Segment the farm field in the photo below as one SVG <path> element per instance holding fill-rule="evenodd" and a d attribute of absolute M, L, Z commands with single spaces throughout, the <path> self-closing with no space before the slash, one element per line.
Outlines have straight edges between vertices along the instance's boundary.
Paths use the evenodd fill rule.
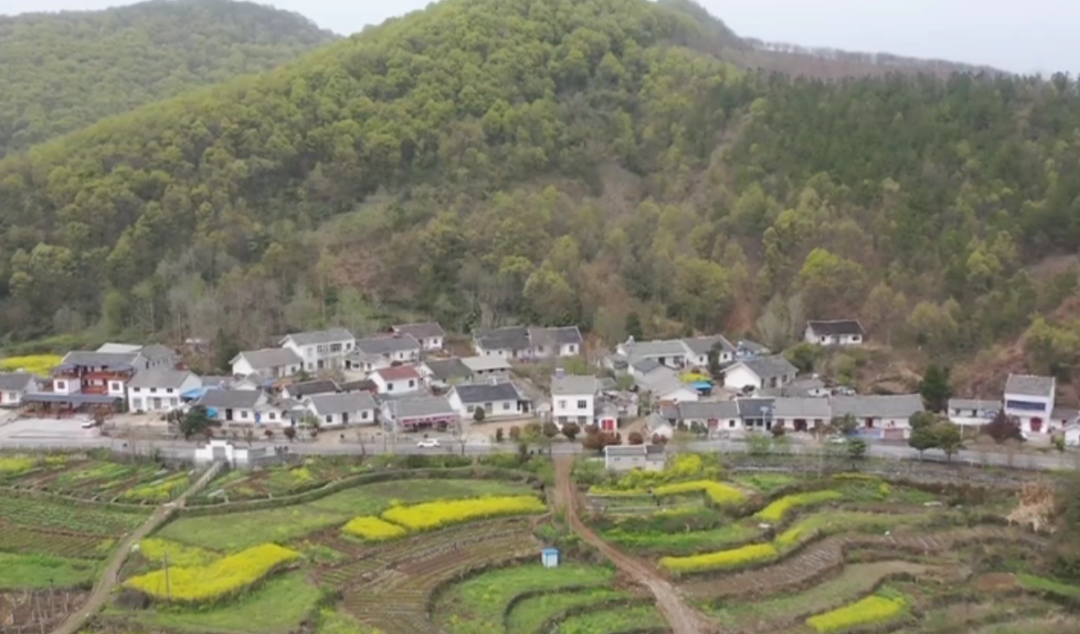
<path fill-rule="evenodd" d="M 0 455 L 0 486 L 50 493 L 92 501 L 155 505 L 169 500 L 183 492 L 190 484 L 190 472 L 171 470 L 155 462 L 122 462 L 84 453 L 26 454 L 4 454 Z"/>

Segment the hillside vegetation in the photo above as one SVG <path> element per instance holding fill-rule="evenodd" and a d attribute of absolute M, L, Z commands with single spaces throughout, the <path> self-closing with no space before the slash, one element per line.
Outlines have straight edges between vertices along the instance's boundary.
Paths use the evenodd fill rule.
<path fill-rule="evenodd" d="M 1040 282 L 1024 266 L 1050 253 L 1075 253 L 1080 243 L 1080 149 L 1080 99 L 1075 82 L 990 75 L 891 75 L 834 81 L 749 71 L 716 57 L 731 35 L 721 24 L 673 5 L 634 0 L 449 0 L 318 51 L 295 65 L 139 109 L 0 162 L 2 327 L 20 337 L 78 329 L 101 318 L 108 329 L 218 338 L 250 346 L 279 331 L 334 322 L 358 328 L 379 312 L 427 314 L 456 329 L 524 319 L 547 324 L 579 323 L 611 341 L 643 324 L 646 336 L 692 329 L 749 332 L 779 346 L 808 318 L 860 316 L 878 341 L 923 346 L 937 354 L 963 353 L 1017 335 L 1030 325 L 1034 309 L 1051 310 L 1077 290 L 1074 270 Z"/>
<path fill-rule="evenodd" d="M 244 74 L 264 71 L 292 60 L 334 37 L 301 16 L 250 3 L 221 0 L 155 0 L 134 5 L 100 11 L 0 16 L 0 122 L 0 156 L 90 124 L 111 115 L 178 94 L 192 87 L 223 81 Z"/>

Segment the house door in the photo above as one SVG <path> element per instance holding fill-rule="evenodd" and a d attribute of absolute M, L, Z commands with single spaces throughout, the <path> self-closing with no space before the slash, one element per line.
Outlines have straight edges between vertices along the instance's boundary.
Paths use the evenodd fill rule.
<path fill-rule="evenodd" d="M 1030 422 L 1030 427 L 1032 432 L 1037 433 L 1041 432 L 1043 423 L 1042 419 L 1037 417 L 1033 417 Z"/>
<path fill-rule="evenodd" d="M 233 410 L 231 409 L 226 409 L 225 412 L 225 420 L 228 421 L 232 421 L 233 419 Z"/>
<path fill-rule="evenodd" d="M 804 419 L 795 419 L 793 425 L 794 423 L 794 430 L 798 432 L 803 432 L 807 430 L 807 421 Z"/>
<path fill-rule="evenodd" d="M 161 403 L 161 399 L 157 397 L 156 397 L 152 399 L 152 409 L 156 410 L 160 410 L 162 407 Z"/>
<path fill-rule="evenodd" d="M 342 416 L 342 424 L 346 424 L 346 426 L 349 422 L 349 416 L 348 412 L 343 412 L 341 416 Z"/>
<path fill-rule="evenodd" d="M 872 418 L 867 418 L 865 422 L 866 424 L 866 428 L 869 429 L 873 429 L 874 427 L 874 419 Z"/>

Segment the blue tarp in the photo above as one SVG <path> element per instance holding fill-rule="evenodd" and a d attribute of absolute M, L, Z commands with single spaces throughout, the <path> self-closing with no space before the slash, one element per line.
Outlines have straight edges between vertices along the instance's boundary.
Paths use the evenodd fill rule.
<path fill-rule="evenodd" d="M 713 384 L 711 382 L 703 381 L 699 381 L 690 384 L 693 389 L 700 391 L 709 391 L 713 388 Z"/>
<path fill-rule="evenodd" d="M 205 387 L 199 387 L 184 392 L 180 395 L 182 399 L 189 400 L 196 400 L 200 398 L 205 395 L 209 388 Z"/>

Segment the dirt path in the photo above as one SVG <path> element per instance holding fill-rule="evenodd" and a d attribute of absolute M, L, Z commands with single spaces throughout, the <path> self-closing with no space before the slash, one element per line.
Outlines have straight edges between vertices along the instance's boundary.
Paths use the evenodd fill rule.
<path fill-rule="evenodd" d="M 85 603 L 79 610 L 72 614 L 60 625 L 52 630 L 51 634 L 76 634 L 86 624 L 87 620 L 104 606 L 117 583 L 120 569 L 133 547 L 167 521 L 184 502 L 187 497 L 202 489 L 216 474 L 221 468 L 219 463 L 206 472 L 191 486 L 175 500 L 159 506 L 145 523 L 127 536 L 113 553 Z"/>
<path fill-rule="evenodd" d="M 674 586 L 660 576 L 651 566 L 620 551 L 606 542 L 580 520 L 577 513 L 578 497 L 571 476 L 573 456 L 561 455 L 555 458 L 556 484 L 553 494 L 553 505 L 556 510 L 563 509 L 570 527 L 584 540 L 595 547 L 618 568 L 653 594 L 657 606 L 671 627 L 674 634 L 704 634 L 717 631 L 717 627 L 705 616 L 686 604 Z"/>

